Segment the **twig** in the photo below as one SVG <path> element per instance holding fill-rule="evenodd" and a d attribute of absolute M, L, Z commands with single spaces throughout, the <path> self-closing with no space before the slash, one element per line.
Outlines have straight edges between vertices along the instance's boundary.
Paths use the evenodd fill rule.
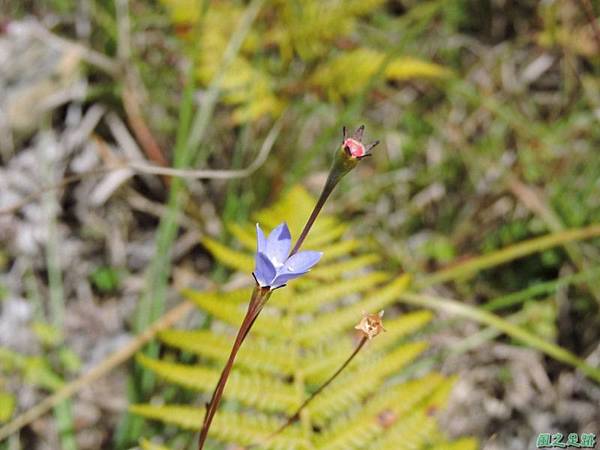
<path fill-rule="evenodd" d="M 257 156 L 253 162 L 244 169 L 230 170 L 202 170 L 180 169 L 166 167 L 162 167 L 134 162 L 128 162 L 127 167 L 139 172 L 152 174 L 172 176 L 195 179 L 224 179 L 243 178 L 248 176 L 258 169 L 266 160 L 282 128 L 282 119 L 279 119 L 272 128 L 265 139 Z"/>
<path fill-rule="evenodd" d="M 228 179 L 243 178 L 248 176 L 258 169 L 266 160 L 273 147 L 274 144 L 281 131 L 283 120 L 283 116 L 274 125 L 265 139 L 257 156 L 253 162 L 243 169 L 233 170 L 191 170 L 162 167 L 130 161 L 125 161 L 113 167 L 106 167 L 95 169 L 66 177 L 57 184 L 45 187 L 36 192 L 30 194 L 20 201 L 12 205 L 0 208 L 0 215 L 8 214 L 17 210 L 38 198 L 48 191 L 62 188 L 81 180 L 89 176 L 106 174 L 112 171 L 120 170 L 128 168 L 140 173 L 154 174 L 170 176 L 174 176 L 191 179 Z"/>
<path fill-rule="evenodd" d="M 83 45 L 58 36 L 45 28 L 37 22 L 31 21 L 26 25 L 26 29 L 34 36 L 43 41 L 55 47 L 63 48 L 67 47 L 76 50 L 84 61 L 99 68 L 115 78 L 120 72 L 120 65 L 105 55 Z"/>
<path fill-rule="evenodd" d="M 143 118 L 139 91 L 143 85 L 142 80 L 135 70 L 135 65 L 131 63 L 132 50 L 131 45 L 131 22 L 129 12 L 129 0 L 115 0 L 117 27 L 117 54 L 120 64 L 123 69 L 123 85 L 122 100 L 127 120 L 147 157 L 154 163 L 161 166 L 168 166 L 169 163 L 153 134 Z M 169 179 L 164 178 L 164 182 L 168 185 Z"/>
<path fill-rule="evenodd" d="M 222 371 L 218 382 L 210 400 L 206 406 L 206 412 L 200 432 L 198 442 L 198 449 L 202 449 L 207 438 L 209 430 L 219 405 L 228 379 L 238 352 L 240 348 L 261 311 L 268 300 L 272 292 L 269 287 L 263 288 L 256 284 L 250 300 L 247 312 L 239 329 L 226 364 Z"/>
<path fill-rule="evenodd" d="M 40 417 L 61 402 L 78 392 L 83 388 L 106 374 L 127 360 L 160 332 L 170 327 L 193 309 L 193 303 L 186 301 L 171 310 L 155 322 L 143 332 L 134 338 L 132 342 L 112 354 L 85 374 L 61 388 L 56 392 L 17 417 L 9 423 L 0 428 L 0 442 L 22 428 Z"/>

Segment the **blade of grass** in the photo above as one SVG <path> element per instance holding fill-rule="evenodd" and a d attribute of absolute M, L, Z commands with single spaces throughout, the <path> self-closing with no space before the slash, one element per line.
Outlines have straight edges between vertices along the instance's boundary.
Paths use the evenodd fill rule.
<path fill-rule="evenodd" d="M 509 189 L 527 208 L 542 219 L 550 232 L 558 232 L 562 231 L 566 228 L 561 218 L 551 207 L 549 202 L 542 193 L 536 191 L 526 184 L 512 176 L 508 176 L 506 181 Z M 566 252 L 573 263 L 579 271 L 587 269 L 590 265 L 578 243 L 568 242 L 563 246 Z M 590 291 L 600 305 L 600 288 L 597 282 L 594 281 L 588 284 Z"/>
<path fill-rule="evenodd" d="M 551 281 L 538 283 L 523 290 L 493 299 L 482 306 L 483 310 L 494 311 L 516 305 L 537 296 L 550 294 L 560 288 L 571 284 L 575 284 L 587 281 L 600 275 L 600 267 L 597 266 L 575 274 L 567 275 Z"/>
<path fill-rule="evenodd" d="M 49 191 L 43 197 L 43 206 L 46 216 L 48 235 L 46 243 L 46 263 L 48 274 L 49 300 L 50 306 L 50 320 L 54 327 L 62 332 L 64 321 L 64 293 L 60 260 L 60 236 L 58 232 L 56 221 L 56 211 L 58 207 L 58 203 L 55 192 Z M 73 419 L 70 401 L 65 401 L 55 406 L 54 412 L 61 448 L 65 450 L 78 450 L 74 435 Z M 53 177 L 51 171 L 52 161 L 47 158 L 44 148 L 41 152 L 42 170 L 47 181 L 52 181 Z"/>
<path fill-rule="evenodd" d="M 574 354 L 557 345 L 547 341 L 512 323 L 490 312 L 452 299 L 410 292 L 399 292 L 399 300 L 404 303 L 445 312 L 452 314 L 484 324 L 499 330 L 511 337 L 522 342 L 526 345 L 539 351 L 559 361 L 575 367 L 587 376 L 600 384 L 600 369 L 591 366 Z"/>
<path fill-rule="evenodd" d="M 478 256 L 457 264 L 453 266 L 416 279 L 415 284 L 417 287 L 422 288 L 458 279 L 466 279 L 471 277 L 482 271 L 508 262 L 521 257 L 557 246 L 573 241 L 588 239 L 595 237 L 600 236 L 600 225 L 593 225 L 583 228 L 566 230 L 527 240 L 510 246 L 486 255 Z"/>
<path fill-rule="evenodd" d="M 146 274 L 146 285 L 138 305 L 134 319 L 134 330 L 138 335 L 144 332 L 152 322 L 162 314 L 165 306 L 167 291 L 168 277 L 170 272 L 171 250 L 178 228 L 178 216 L 181 212 L 183 201 L 183 181 L 179 177 L 171 180 L 166 212 L 160 222 L 156 237 L 156 250 Z M 185 146 L 185 138 L 190 127 L 193 108 L 194 79 L 192 66 L 189 71 L 179 113 L 179 125 L 174 153 L 174 164 L 176 168 L 184 167 L 189 160 L 189 155 Z M 144 421 L 140 418 L 126 413 L 118 427 L 114 443 L 116 449 L 123 449 L 134 443 L 140 431 Z M 140 367 L 136 367 L 133 377 L 128 380 L 128 398 L 130 402 L 138 402 L 152 388 L 154 379 L 151 373 L 144 370 Z M 151 343 L 145 348 L 145 353 L 150 356 L 155 356 L 158 351 L 157 345 Z"/>
<path fill-rule="evenodd" d="M 195 116 L 186 144 L 186 147 L 190 153 L 190 161 L 196 164 L 202 164 L 207 159 L 208 155 L 201 146 L 201 142 L 203 138 L 217 103 L 220 92 L 221 83 L 227 70 L 236 57 L 265 0 L 253 0 L 247 7 L 235 32 L 230 39 L 224 53 L 218 69 L 210 83 L 202 102 L 201 110 Z"/>

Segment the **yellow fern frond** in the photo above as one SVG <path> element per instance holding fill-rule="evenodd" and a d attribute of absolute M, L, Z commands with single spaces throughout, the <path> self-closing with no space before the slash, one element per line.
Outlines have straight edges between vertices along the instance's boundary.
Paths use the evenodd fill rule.
<path fill-rule="evenodd" d="M 205 296 L 190 290 L 186 290 L 181 293 L 191 300 L 204 311 L 216 318 L 235 327 L 239 327 L 243 320 L 247 306 L 221 302 L 217 296 L 211 295 Z M 253 330 L 256 335 L 269 336 L 280 336 L 288 331 L 293 319 L 289 317 L 283 317 L 269 305 L 267 305 L 257 320 Z"/>
<path fill-rule="evenodd" d="M 246 253 L 234 250 L 210 238 L 204 237 L 201 242 L 220 263 L 232 269 L 241 271 L 249 274 L 253 270 L 254 264 L 254 260 L 252 256 Z"/>
<path fill-rule="evenodd" d="M 312 279 L 316 279 L 320 281 L 326 281 L 334 279 L 343 274 L 353 273 L 379 261 L 380 260 L 380 256 L 376 254 L 368 254 L 359 256 L 340 262 L 325 264 L 318 264 L 310 273 Z"/>
<path fill-rule="evenodd" d="M 234 370 L 231 374 L 225 394 L 225 398 L 233 399 L 265 411 L 273 411 L 290 412 L 297 403 L 297 395 L 292 386 L 268 375 L 255 373 L 249 374 L 244 374 Z M 202 366 L 195 366 L 166 362 L 149 358 L 140 353 L 137 358 L 140 364 L 156 373 L 159 377 L 187 388 L 204 392 L 211 392 L 219 377 L 220 371 L 216 369 L 209 369 Z"/>
<path fill-rule="evenodd" d="M 281 199 L 272 206 L 261 211 L 256 214 L 256 220 L 264 230 L 273 228 L 283 221 L 287 223 L 293 238 L 299 236 L 308 216 L 315 204 L 315 200 L 306 190 L 299 186 L 295 186 L 285 193 Z M 306 242 L 307 247 L 314 235 L 315 236 L 329 231 L 340 224 L 334 217 L 323 214 L 318 217 Z"/>
<path fill-rule="evenodd" d="M 326 90 L 331 98 L 337 100 L 342 97 L 355 95 L 361 92 L 364 88 L 377 73 L 386 57 L 385 53 L 373 49 L 362 48 L 343 53 L 328 64 L 322 65 L 312 78 L 312 83 L 322 89 Z M 387 65 L 384 71 L 384 76 L 387 80 L 400 81 L 415 78 L 440 78 L 448 76 L 450 72 L 445 68 L 436 64 L 424 61 L 411 57 L 398 57 L 391 60 Z"/>
<path fill-rule="evenodd" d="M 320 285 L 308 291 L 295 294 L 286 299 L 282 296 L 273 299 L 273 305 L 279 305 L 286 306 L 298 313 L 313 312 L 338 300 L 349 295 L 363 292 L 389 279 L 389 274 L 382 272 L 373 272 L 360 276 L 354 277 L 325 285 Z"/>
<path fill-rule="evenodd" d="M 282 425 L 282 418 L 274 418 L 260 413 L 242 414 L 235 412 L 217 412 L 212 426 L 209 432 L 210 437 L 227 442 L 236 443 L 244 446 L 263 441 Z M 200 428 L 205 412 L 204 408 L 174 405 L 131 405 L 129 409 L 131 413 L 150 419 L 172 424 L 184 429 L 196 431 Z M 300 450 L 310 448 L 297 427 L 290 427 L 260 449 L 295 449 Z"/>
<path fill-rule="evenodd" d="M 321 423 L 361 402 L 367 395 L 372 393 L 387 377 L 398 372 L 425 350 L 426 344 L 422 342 L 415 342 L 398 348 L 392 353 L 381 358 L 377 361 L 369 361 L 369 358 L 361 358 L 346 369 L 352 371 L 339 379 L 326 391 L 317 397 L 308 407 L 312 417 L 316 423 Z"/>
<path fill-rule="evenodd" d="M 415 78 L 447 78 L 451 73 L 449 70 L 437 64 L 428 62 L 412 57 L 403 57 L 392 60 L 390 64 L 386 68 L 384 74 L 388 80 L 400 81 Z"/>
<path fill-rule="evenodd" d="M 150 419 L 160 421 L 165 423 L 172 424 L 184 429 L 198 431 L 203 419 L 205 410 L 202 408 L 187 406 L 165 405 L 135 404 L 129 406 L 129 411 L 134 414 Z"/>
<path fill-rule="evenodd" d="M 409 276 L 402 276 L 359 302 L 340 310 L 318 316 L 315 320 L 308 324 L 296 334 L 296 339 L 300 342 L 313 342 L 329 339 L 332 335 L 336 335 L 345 330 L 351 330 L 364 311 L 379 311 L 386 308 L 390 304 L 394 302 L 398 294 L 402 292 L 408 287 L 409 281 Z"/>
<path fill-rule="evenodd" d="M 293 370 L 293 365 L 290 361 L 290 352 L 293 348 L 286 342 L 273 342 L 273 340 L 256 337 L 249 337 L 248 345 L 241 347 L 235 363 L 242 368 L 279 374 L 290 374 Z M 195 331 L 179 330 L 168 330 L 161 333 L 159 337 L 165 344 L 211 359 L 220 364 L 224 364 L 233 344 L 234 336 L 227 336 L 206 330 Z"/>
<path fill-rule="evenodd" d="M 312 382 L 319 379 L 325 374 L 330 372 L 335 367 L 339 366 L 352 351 L 352 347 L 348 341 L 343 341 L 339 342 L 327 343 L 323 346 L 314 348 L 303 355 L 302 359 L 303 363 L 303 373 L 308 382 Z M 428 320 L 430 314 L 424 311 L 414 312 L 415 316 L 409 315 L 405 318 L 406 328 L 403 328 L 402 322 L 398 328 L 390 326 L 387 332 L 381 335 L 375 340 L 369 343 L 369 353 L 372 355 L 387 354 L 392 346 L 397 349 L 399 339 L 415 331 Z"/>
<path fill-rule="evenodd" d="M 325 229 L 320 230 L 319 234 L 310 234 L 306 241 L 306 248 L 309 249 L 316 250 L 320 249 L 324 246 L 333 242 L 340 238 L 347 230 L 348 226 L 345 224 L 332 223 L 331 226 L 323 227 Z"/>
<path fill-rule="evenodd" d="M 397 343 L 398 340 L 419 330 L 432 320 L 433 314 L 429 311 L 417 311 L 408 313 L 393 319 L 386 320 L 386 332 L 379 335 L 377 340 L 373 344 L 375 349 L 386 348 Z"/>
<path fill-rule="evenodd" d="M 381 260 L 377 254 L 360 254 L 367 247 L 365 239 L 340 239 L 346 228 L 333 217 L 321 216 L 312 234 L 316 250 L 324 250 L 331 262 L 322 263 L 306 276 L 273 293 L 240 351 L 224 393 L 224 403 L 234 408 L 220 408 L 209 435 L 222 443 L 245 446 L 259 442 L 259 448 L 278 450 L 326 449 L 335 450 L 378 448 L 426 450 L 426 446 L 455 450 L 472 450 L 476 442 L 471 440 L 449 442 L 439 430 L 431 413 L 445 404 L 454 380 L 435 374 L 409 381 L 396 383 L 404 368 L 418 357 L 427 347 L 424 341 L 413 342 L 414 336 L 433 318 L 430 312 L 420 311 L 384 318 L 387 331 L 368 343 L 345 370 L 303 412 L 301 420 L 267 443 L 263 440 L 282 424 L 286 416 L 292 412 L 345 361 L 355 348 L 354 327 L 364 312 L 376 312 L 393 304 L 400 293 L 408 287 L 409 278 L 375 270 L 371 266 Z M 139 356 L 139 362 L 163 380 L 207 394 L 212 392 L 221 368 L 228 356 L 236 333 L 247 310 L 251 289 L 247 288 L 224 293 L 185 290 L 181 293 L 212 318 L 211 329 L 193 331 L 173 330 L 162 332 L 159 337 L 165 344 L 198 355 L 197 365 L 181 364 Z M 315 201 L 302 189 L 294 188 L 278 203 L 257 214 L 265 232 L 286 219 L 298 234 Z M 222 264 L 249 274 L 252 269 L 255 246 L 254 224 L 229 225 L 229 230 L 242 246 L 242 251 L 233 250 L 208 238 L 204 244 Z M 191 408 L 175 405 L 135 405 L 130 408 L 133 413 L 188 429 L 197 429 L 203 420 L 204 408 Z"/>
<path fill-rule="evenodd" d="M 435 444 L 435 450 L 476 450 L 480 447 L 478 441 L 474 438 L 463 438 L 450 442 L 445 442 L 443 436 L 441 442 Z"/>
<path fill-rule="evenodd" d="M 184 289 L 181 291 L 181 295 L 193 301 L 201 301 L 202 298 L 208 298 L 234 306 L 235 305 L 239 305 L 247 302 L 252 291 L 252 288 L 244 288 L 226 292 L 212 291 L 197 291 L 189 289 Z"/>
<path fill-rule="evenodd" d="M 424 448 L 431 442 L 430 436 L 436 431 L 436 424 L 434 418 L 430 417 L 424 410 L 420 409 L 407 416 L 403 417 L 401 421 L 396 422 L 393 426 L 385 430 L 381 437 L 373 442 L 370 448 L 374 450 L 410 450 Z"/>
<path fill-rule="evenodd" d="M 342 256 L 346 256 L 353 251 L 357 250 L 361 245 L 361 241 L 353 239 L 345 240 L 326 246 L 320 247 L 323 254 L 322 261 L 325 262 L 336 259 Z"/>
<path fill-rule="evenodd" d="M 145 439 L 141 439 L 140 441 L 140 445 L 142 450 L 172 450 L 167 447 L 153 443 Z"/>
<path fill-rule="evenodd" d="M 243 226 L 239 224 L 235 223 L 227 224 L 227 229 L 244 248 L 245 249 L 251 252 L 255 252 L 257 243 L 255 227 L 253 225 Z"/>
<path fill-rule="evenodd" d="M 442 382 L 443 378 L 436 374 L 430 374 L 422 379 L 409 381 L 398 385 L 379 393 L 368 401 L 363 407 L 356 408 L 348 415 L 336 420 L 329 428 L 320 442 L 319 448 L 331 450 L 340 450 L 360 448 L 371 442 L 382 433 L 384 426 L 381 420 L 385 418 L 398 422 L 420 406 Z"/>

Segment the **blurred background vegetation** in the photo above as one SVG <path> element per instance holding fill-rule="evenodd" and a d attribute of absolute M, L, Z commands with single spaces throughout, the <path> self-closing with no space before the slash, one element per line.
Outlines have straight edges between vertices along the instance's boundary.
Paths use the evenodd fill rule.
<path fill-rule="evenodd" d="M 6 423 L 131 342 L 169 309 L 181 303 L 180 289 L 213 290 L 224 283 L 236 287 L 247 280 L 213 257 L 202 242 L 206 237 L 238 248 L 228 224 L 245 224 L 299 183 L 315 195 L 325 179 L 333 150 L 340 144 L 342 126 L 366 125 L 366 141 L 382 140 L 372 156 L 342 182 L 326 209 L 349 226 L 345 238 L 360 237 L 382 257 L 376 267 L 395 274 L 410 273 L 428 295 L 457 300 L 477 311 L 488 311 L 598 368 L 600 361 L 600 257 L 598 239 L 537 248 L 520 258 L 504 260 L 471 274 L 448 277 L 434 287 L 425 280 L 431 274 L 537 237 L 600 222 L 600 93 L 600 2 L 590 0 L 536 1 L 486 0 L 289 0 L 114 0 L 0 0 L 0 379 L 0 422 Z M 596 381 L 539 347 L 439 309 L 427 333 L 430 349 L 420 365 L 459 376 L 447 407 L 437 418 L 448 436 L 477 436 L 483 449 L 533 448 L 538 432 L 600 433 L 600 390 Z M 140 438 L 165 433 L 165 428 L 126 413 L 130 402 L 196 402 L 197 395 L 158 383 L 151 373 L 129 359 L 83 387 L 76 395 L 0 443 L 1 450 L 133 448 Z M 243 177 L 186 179 L 152 175 L 126 167 L 105 171 L 123 160 L 182 169 L 257 169 Z M 186 351 L 168 353 L 153 341 L 144 352 L 189 362 L 195 357 Z M 210 326 L 204 313 L 194 310 L 179 322 L 184 327 Z M 190 439 L 167 427 L 173 449 Z M 407 309 L 398 303 L 392 306 L 399 314 Z"/>

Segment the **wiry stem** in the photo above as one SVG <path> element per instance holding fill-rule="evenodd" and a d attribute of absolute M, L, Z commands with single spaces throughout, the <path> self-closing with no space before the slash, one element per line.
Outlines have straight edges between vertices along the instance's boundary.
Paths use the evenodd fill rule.
<path fill-rule="evenodd" d="M 221 400 L 224 389 L 232 369 L 237 354 L 262 308 L 270 296 L 271 291 L 267 288 L 263 288 L 258 285 L 256 285 L 249 303 L 248 310 L 240 327 L 226 364 L 222 371 L 218 382 L 210 401 L 206 406 L 206 412 L 200 433 L 198 443 L 198 450 L 202 449 L 207 438 L 209 430 Z"/>
<path fill-rule="evenodd" d="M 208 434 L 212 421 L 220 403 L 225 386 L 233 366 L 234 361 L 241 346 L 265 304 L 268 300 L 273 290 L 269 287 L 261 287 L 255 277 L 257 283 L 252 295 L 246 314 L 238 332 L 227 362 L 222 372 L 207 408 L 202 427 L 200 432 L 198 450 L 202 450 Z M 342 147 L 337 151 L 326 182 L 318 200 L 294 247 L 288 256 L 296 254 L 304 242 L 318 215 L 335 187 L 343 176 L 356 166 L 359 158 L 349 158 Z M 298 410 L 281 429 L 296 421 L 302 409 L 317 395 L 338 376 L 360 350 L 366 341 L 364 337 L 354 352 L 346 362 L 339 368 L 337 372 L 300 406 Z M 354 135 L 360 140 L 365 126 L 361 126 Z M 344 128 L 344 138 L 347 132 Z"/>
<path fill-rule="evenodd" d="M 332 170 L 330 172 L 324 187 L 316 204 L 298 239 L 289 256 L 291 256 L 297 253 L 307 236 L 329 196 L 341 178 L 339 175 Z"/>
<path fill-rule="evenodd" d="M 330 378 L 326 381 L 313 393 L 307 398 L 287 420 L 287 421 L 269 436 L 267 438 L 261 445 L 263 445 L 285 430 L 288 427 L 300 419 L 300 415 L 303 409 L 307 407 L 309 403 L 313 401 L 325 388 L 331 384 L 356 356 L 364 346 L 368 339 L 368 336 L 363 336 L 357 346 L 352 353 L 336 371 Z M 254 448 L 260 444 L 255 444 L 247 448 Z"/>

